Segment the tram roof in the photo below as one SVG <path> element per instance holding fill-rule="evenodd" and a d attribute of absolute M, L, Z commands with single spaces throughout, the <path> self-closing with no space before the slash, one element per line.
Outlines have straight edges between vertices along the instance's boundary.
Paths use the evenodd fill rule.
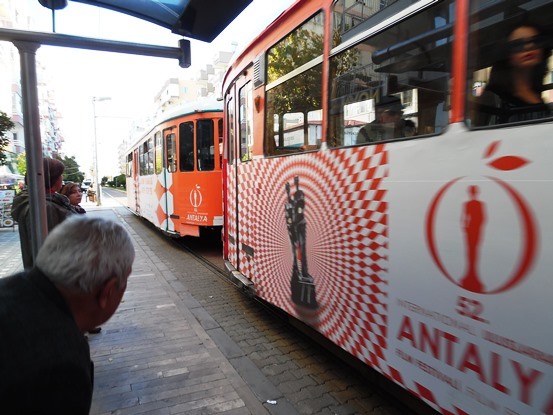
<path fill-rule="evenodd" d="M 160 124 L 182 116 L 184 116 L 196 113 L 209 112 L 223 112 L 223 101 L 213 98 L 205 98 L 189 102 L 182 103 L 173 107 L 168 111 L 158 115 L 155 119 L 151 121 L 141 133 L 131 139 L 131 144 L 128 150 L 132 149 L 134 147 L 155 129 Z"/>
<path fill-rule="evenodd" d="M 194 101 L 186 102 L 176 105 L 165 112 L 156 117 L 155 124 L 181 116 L 195 113 L 206 112 L 215 112 L 223 110 L 223 102 L 214 98 L 204 98 L 202 99 L 198 99 Z"/>
<path fill-rule="evenodd" d="M 252 0 L 157 0 L 72 0 L 78 2 L 109 9 L 139 18 L 169 29 L 174 33 L 206 42 L 210 42 L 214 39 L 250 4 Z"/>

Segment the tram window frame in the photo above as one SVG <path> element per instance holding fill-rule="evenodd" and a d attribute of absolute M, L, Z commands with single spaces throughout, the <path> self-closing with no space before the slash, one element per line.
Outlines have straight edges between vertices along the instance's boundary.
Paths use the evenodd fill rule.
<path fill-rule="evenodd" d="M 128 154 L 127 153 L 126 162 L 126 176 L 128 177 L 132 177 L 133 171 L 132 172 L 133 160 L 133 154 L 132 152 Z"/>
<path fill-rule="evenodd" d="M 222 169 L 223 157 L 222 158 L 223 153 L 223 149 L 224 135 L 223 128 L 224 126 L 222 117 L 217 120 L 217 129 L 218 133 L 217 137 L 218 149 L 218 162 L 219 170 Z"/>
<path fill-rule="evenodd" d="M 338 148 L 359 145 L 364 145 L 438 135 L 444 132 L 448 125 L 450 104 L 453 26 L 455 15 L 454 0 L 446 0 L 435 4 L 427 5 L 418 12 L 409 14 L 401 13 L 391 17 L 379 27 L 367 23 L 365 36 L 353 39 L 337 32 L 332 37 L 339 40 L 338 45 L 331 52 L 329 65 L 328 128 L 327 139 L 329 148 Z M 381 115 L 380 111 L 394 115 L 393 121 Z M 377 13 L 372 16 L 382 22 L 382 15 Z M 383 106 L 387 102 L 394 102 L 393 106 Z M 361 106 L 369 111 L 360 111 Z M 334 12 L 334 19 L 340 18 Z"/>
<path fill-rule="evenodd" d="M 177 162 L 176 139 L 176 134 L 171 132 L 165 135 L 166 149 L 166 164 L 168 173 L 173 173 L 177 172 Z"/>
<path fill-rule="evenodd" d="M 522 106 L 518 99 L 506 98 L 510 93 L 505 90 L 500 93 L 495 93 L 487 89 L 492 71 L 494 66 L 499 66 L 495 70 L 501 85 L 509 79 L 504 80 L 498 69 L 502 66 L 507 67 L 509 59 L 509 50 L 507 42 L 509 35 L 514 28 L 527 24 L 533 27 L 536 22 L 548 22 L 553 21 L 553 1 L 549 1 L 534 9 L 530 8 L 523 22 L 518 15 L 510 18 L 504 14 L 506 2 L 499 1 L 492 4 L 483 1 L 471 0 L 470 8 L 471 12 L 469 24 L 470 31 L 467 52 L 467 70 L 465 123 L 467 127 L 473 130 L 505 128 L 510 126 L 550 122 L 553 118 L 553 59 L 551 55 L 551 46 L 549 46 L 549 55 L 544 72 L 541 97 L 544 105 L 539 104 Z M 533 0 L 528 0 L 517 6 L 523 9 Z M 484 19 L 478 19 L 481 14 Z"/>
<path fill-rule="evenodd" d="M 323 105 L 323 62 L 325 27 L 326 16 L 323 10 L 319 10 L 286 35 L 266 52 L 266 67 L 268 84 L 265 90 L 265 118 L 264 153 L 266 157 L 296 154 L 319 149 L 322 141 Z M 294 113 L 301 113 L 303 117 L 295 117 L 296 123 L 289 126 L 284 122 L 286 117 Z M 288 63 L 287 68 L 282 62 Z"/>
<path fill-rule="evenodd" d="M 228 164 L 233 165 L 235 161 L 235 142 L 236 138 L 235 129 L 235 114 L 234 99 L 232 96 L 227 103 L 227 117 L 228 141 L 227 146 Z"/>
<path fill-rule="evenodd" d="M 241 162 L 251 161 L 252 157 L 253 143 L 253 91 L 252 82 L 248 81 L 239 91 L 239 141 L 240 145 L 239 154 Z"/>
<path fill-rule="evenodd" d="M 146 174 L 151 176 L 154 172 L 154 154 L 153 137 L 151 137 L 146 140 L 145 145 L 145 150 L 147 149 L 145 160 L 147 164 L 146 165 Z"/>
<path fill-rule="evenodd" d="M 215 170 L 215 147 L 214 149 L 215 132 L 213 119 L 201 119 L 196 121 L 196 167 L 198 171 L 211 171 Z"/>
<path fill-rule="evenodd" d="M 195 129 L 194 122 L 188 121 L 179 124 L 179 172 L 190 172 L 194 171 L 195 164 L 194 161 L 194 143 Z"/>
<path fill-rule="evenodd" d="M 163 165 L 163 157 L 162 138 L 161 131 L 160 133 L 159 131 L 155 133 L 154 138 L 155 154 L 154 152 L 155 162 L 155 174 L 161 174 L 162 171 L 164 166 Z"/>
<path fill-rule="evenodd" d="M 146 169 L 145 154 L 144 147 L 146 143 L 143 143 L 139 145 L 139 175 L 142 176 L 146 175 Z"/>

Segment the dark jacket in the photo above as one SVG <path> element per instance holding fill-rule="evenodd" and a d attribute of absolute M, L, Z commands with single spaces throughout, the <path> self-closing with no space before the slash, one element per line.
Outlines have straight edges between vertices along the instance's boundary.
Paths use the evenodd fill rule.
<path fill-rule="evenodd" d="M 90 409 L 93 389 L 93 369 L 87 340 L 78 328 L 67 304 L 57 289 L 38 268 L 33 269 L 0 280 L 0 414 L 88 414 Z"/>
<path fill-rule="evenodd" d="M 24 269 L 32 268 L 33 264 L 33 260 L 31 244 L 32 227 L 31 223 L 30 206 L 30 201 L 28 191 L 23 191 L 14 198 L 11 212 L 13 218 L 18 224 Z M 48 231 L 50 231 L 57 225 L 70 215 L 77 213 L 70 203 L 67 197 L 58 193 L 46 194 L 46 210 Z"/>
<path fill-rule="evenodd" d="M 507 93 L 498 93 L 487 90 L 476 100 L 477 105 L 476 108 L 477 112 L 474 117 L 474 126 L 481 126 L 493 125 L 525 121 L 531 121 L 549 117 L 553 114 L 550 107 L 543 102 L 536 104 L 529 104 L 514 96 Z"/>

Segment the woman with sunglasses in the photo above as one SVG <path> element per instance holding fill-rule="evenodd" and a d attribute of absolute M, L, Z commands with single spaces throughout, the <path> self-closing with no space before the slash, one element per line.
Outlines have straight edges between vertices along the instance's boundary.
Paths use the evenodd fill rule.
<path fill-rule="evenodd" d="M 493 65 L 488 83 L 480 99 L 480 109 L 484 114 L 478 125 L 490 125 L 533 120 L 552 116 L 551 108 L 542 100 L 543 81 L 547 68 L 547 62 L 551 52 L 550 48 L 551 40 L 543 34 L 539 28 L 529 23 L 523 23 L 515 28 L 509 35 L 504 51 L 505 57 Z"/>

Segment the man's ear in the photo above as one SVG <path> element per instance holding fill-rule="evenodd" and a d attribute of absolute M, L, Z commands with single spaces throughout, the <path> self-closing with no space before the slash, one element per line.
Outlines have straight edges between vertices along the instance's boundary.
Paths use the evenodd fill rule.
<path fill-rule="evenodd" d="M 104 310 L 108 306 L 110 298 L 117 292 L 118 283 L 116 277 L 110 277 L 104 284 L 98 293 L 97 298 L 99 307 Z"/>

